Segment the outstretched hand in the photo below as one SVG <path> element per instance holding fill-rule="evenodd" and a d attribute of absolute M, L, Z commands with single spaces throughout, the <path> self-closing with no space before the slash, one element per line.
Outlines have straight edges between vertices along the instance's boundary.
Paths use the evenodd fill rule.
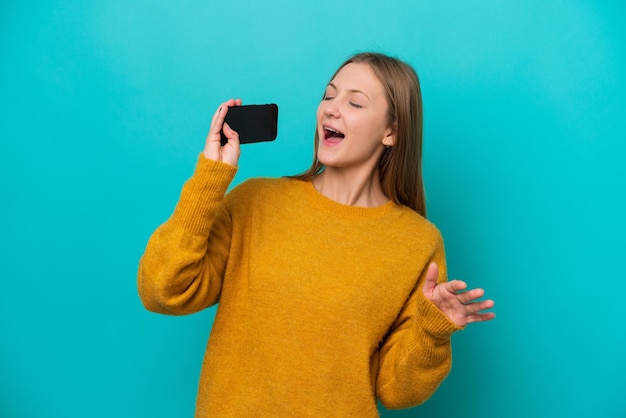
<path fill-rule="evenodd" d="M 479 288 L 466 291 L 467 285 L 464 281 L 454 280 L 441 284 L 437 284 L 438 272 L 438 267 L 436 263 L 431 263 L 428 267 L 426 278 L 423 288 L 423 292 L 426 298 L 432 302 L 455 324 L 462 327 L 470 323 L 486 321 L 496 318 L 494 312 L 482 312 L 491 308 L 495 305 L 493 300 L 476 301 L 484 296 L 484 290 Z"/>
<path fill-rule="evenodd" d="M 231 128 L 224 120 L 229 107 L 241 106 L 243 100 L 239 99 L 230 99 L 222 104 L 213 116 L 203 152 L 206 158 L 226 163 L 237 167 L 240 152 L 239 134 Z M 221 144 L 221 133 L 222 129 L 228 141 L 223 147 Z"/>

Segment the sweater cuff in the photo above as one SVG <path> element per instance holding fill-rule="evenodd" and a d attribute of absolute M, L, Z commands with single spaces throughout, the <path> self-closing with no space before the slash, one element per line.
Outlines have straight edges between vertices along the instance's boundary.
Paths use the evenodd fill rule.
<path fill-rule="evenodd" d="M 222 162 L 208 159 L 201 152 L 193 176 L 187 181 L 183 187 L 180 198 L 172 217 L 178 223 L 184 226 L 189 233 L 206 235 L 210 230 L 213 220 L 230 184 L 236 175 L 238 168 Z"/>
<path fill-rule="evenodd" d="M 455 324 L 432 302 L 424 296 L 420 295 L 417 300 L 418 308 L 418 317 L 423 319 L 418 324 L 423 333 L 435 339 L 447 341 L 453 333 L 465 329 Z"/>

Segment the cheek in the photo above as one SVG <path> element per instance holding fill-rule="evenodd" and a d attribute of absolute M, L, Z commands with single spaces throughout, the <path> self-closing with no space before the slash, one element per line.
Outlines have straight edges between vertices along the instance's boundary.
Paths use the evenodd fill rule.
<path fill-rule="evenodd" d="M 382 117 L 379 113 L 371 116 L 369 127 L 370 131 L 374 133 L 378 137 L 383 138 L 388 127 L 386 115 Z"/>
<path fill-rule="evenodd" d="M 318 106 L 316 113 L 316 117 L 318 121 L 322 121 L 321 120 L 323 117 L 324 113 L 323 106 L 323 102 L 321 102 Z"/>

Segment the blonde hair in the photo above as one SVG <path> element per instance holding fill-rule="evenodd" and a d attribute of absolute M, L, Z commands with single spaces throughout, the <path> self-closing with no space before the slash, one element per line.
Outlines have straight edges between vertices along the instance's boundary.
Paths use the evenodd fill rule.
<path fill-rule="evenodd" d="M 426 218 L 425 192 L 423 183 L 421 162 L 423 121 L 421 91 L 418 76 L 411 66 L 401 60 L 379 53 L 365 52 L 356 54 L 345 61 L 332 76 L 331 81 L 343 67 L 350 63 L 360 63 L 369 65 L 384 88 L 388 105 L 387 124 L 393 127 L 396 137 L 394 147 L 386 148 L 379 161 L 378 165 L 382 190 L 388 198 L 397 204 L 405 205 Z M 314 159 L 309 170 L 293 178 L 308 181 L 323 170 L 324 166 L 316 157 L 319 140 L 319 136 L 316 129 Z"/>

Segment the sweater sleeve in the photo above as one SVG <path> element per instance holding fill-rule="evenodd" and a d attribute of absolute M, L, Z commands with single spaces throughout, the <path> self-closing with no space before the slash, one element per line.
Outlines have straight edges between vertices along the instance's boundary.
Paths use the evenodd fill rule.
<path fill-rule="evenodd" d="M 193 175 L 184 185 L 179 200 L 171 217 L 152 234 L 139 264 L 138 275 L 138 289 L 140 297 L 146 309 L 155 312 L 173 315 L 194 313 L 218 302 L 230 245 L 230 220 L 227 212 L 221 205 L 227 189 L 236 173 L 237 168 L 221 162 L 209 160 L 201 154 Z M 213 245 L 209 248 L 209 235 Z"/>
<path fill-rule="evenodd" d="M 446 282 L 447 278 L 443 242 L 439 235 L 439 241 L 433 255 L 420 274 L 419 280 L 404 306 L 379 350 L 379 368 L 376 383 L 376 392 L 383 405 L 389 409 L 399 409 L 412 407 L 421 404 L 429 398 L 448 374 L 451 368 L 451 336 L 453 332 L 462 329 L 450 321 L 447 316 L 423 295 L 422 287 L 425 280 L 427 268 L 430 262 L 436 262 L 439 268 L 438 283 Z"/>

